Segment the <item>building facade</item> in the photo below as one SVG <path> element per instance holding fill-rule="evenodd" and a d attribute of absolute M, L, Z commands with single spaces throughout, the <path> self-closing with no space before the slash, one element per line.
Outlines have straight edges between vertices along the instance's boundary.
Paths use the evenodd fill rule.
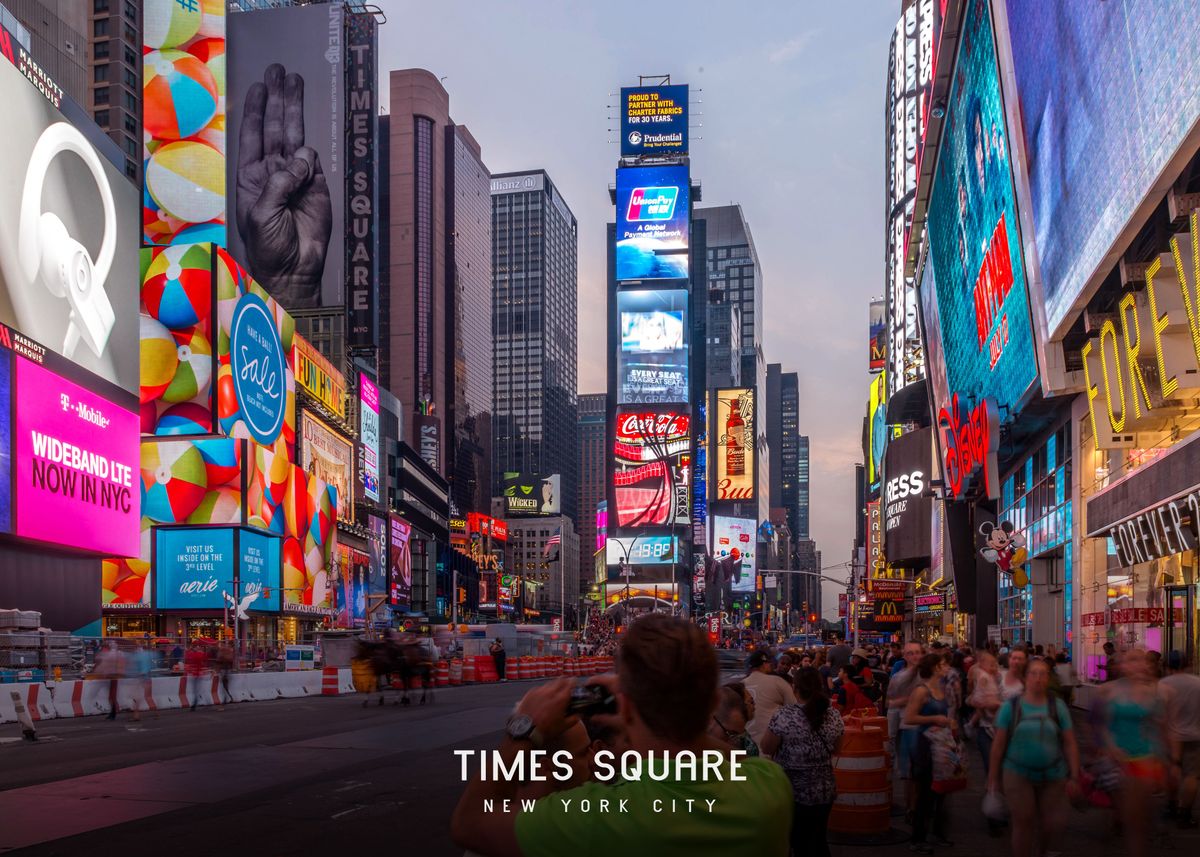
<path fill-rule="evenodd" d="M 579 537 L 579 569 L 591 569 L 593 558 L 599 546 L 597 536 L 597 517 L 600 513 L 600 505 L 606 501 L 605 471 L 606 453 L 605 446 L 607 397 L 605 393 L 579 394 L 578 401 L 579 416 L 578 423 L 579 453 L 579 500 L 576 518 Z M 583 580 L 580 584 L 587 586 L 591 581 Z"/>
<path fill-rule="evenodd" d="M 492 482 L 499 486 L 506 472 L 560 476 L 561 509 L 569 516 L 578 514 L 577 300 L 578 296 L 578 229 L 574 215 L 545 170 L 495 175 L 491 178 L 493 257 L 494 412 Z"/>
<path fill-rule="evenodd" d="M 797 503 L 796 522 L 793 532 L 796 539 L 805 539 L 810 538 L 810 451 L 809 437 L 805 435 L 799 435 L 797 441 Z"/>
<path fill-rule="evenodd" d="M 564 628 L 575 628 L 580 602 L 579 538 L 568 515 L 508 520 L 508 555 L 512 570 L 522 586 L 523 621 L 549 625 L 553 616 L 564 617 Z"/>

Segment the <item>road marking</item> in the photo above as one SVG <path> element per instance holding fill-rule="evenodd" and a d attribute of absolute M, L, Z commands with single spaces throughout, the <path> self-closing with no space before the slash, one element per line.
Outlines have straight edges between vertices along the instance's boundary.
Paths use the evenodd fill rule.
<path fill-rule="evenodd" d="M 334 793 L 339 793 L 359 788 L 370 785 L 370 782 L 349 781 L 346 785 L 334 790 Z"/>
<path fill-rule="evenodd" d="M 330 816 L 331 820 L 339 818 L 365 809 L 366 807 L 362 805 L 358 805 L 354 807 L 334 814 Z"/>

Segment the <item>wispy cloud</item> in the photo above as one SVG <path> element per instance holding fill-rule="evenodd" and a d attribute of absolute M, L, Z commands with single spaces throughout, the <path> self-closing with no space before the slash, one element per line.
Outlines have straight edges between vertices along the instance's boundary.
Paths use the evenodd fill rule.
<path fill-rule="evenodd" d="M 803 53 L 806 48 L 817 34 L 817 30 L 810 30 L 797 35 L 781 45 L 773 49 L 768 55 L 768 61 L 773 64 L 779 64 L 787 62 Z"/>

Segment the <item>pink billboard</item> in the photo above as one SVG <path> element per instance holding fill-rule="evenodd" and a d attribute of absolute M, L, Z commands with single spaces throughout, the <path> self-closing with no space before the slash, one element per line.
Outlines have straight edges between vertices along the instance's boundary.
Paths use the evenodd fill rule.
<path fill-rule="evenodd" d="M 139 495 L 135 480 L 139 472 L 139 414 L 124 409 L 102 397 L 22 357 L 14 357 L 16 366 L 15 412 L 16 534 L 20 537 L 84 549 L 110 556 L 137 557 L 140 548 Z"/>

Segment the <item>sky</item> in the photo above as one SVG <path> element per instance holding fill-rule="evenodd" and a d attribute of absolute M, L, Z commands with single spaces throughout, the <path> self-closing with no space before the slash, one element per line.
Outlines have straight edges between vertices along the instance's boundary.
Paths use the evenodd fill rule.
<path fill-rule="evenodd" d="M 764 275 L 763 345 L 766 359 L 800 375 L 800 430 L 811 438 L 811 529 L 830 577 L 845 578 L 854 532 L 854 464 L 861 461 L 861 432 L 867 397 L 868 301 L 883 294 L 884 92 L 889 39 L 899 14 L 900 0 L 853 0 L 849 2 L 692 0 L 680 5 L 631 1 L 529 0 L 487 3 L 447 0 L 423 4 L 374 0 L 389 18 L 380 31 L 380 71 L 424 67 L 444 80 L 454 121 L 470 128 L 492 173 L 545 168 L 577 217 L 579 232 L 579 393 L 605 390 L 605 327 L 586 321 L 605 317 L 605 224 L 614 218 L 608 191 L 618 155 L 616 128 L 617 89 L 637 82 L 637 76 L 666 74 L 691 87 L 691 175 L 703 184 L 703 206 L 739 202 L 753 234 Z M 837 585 L 826 583 L 823 614 L 835 618 Z"/>

